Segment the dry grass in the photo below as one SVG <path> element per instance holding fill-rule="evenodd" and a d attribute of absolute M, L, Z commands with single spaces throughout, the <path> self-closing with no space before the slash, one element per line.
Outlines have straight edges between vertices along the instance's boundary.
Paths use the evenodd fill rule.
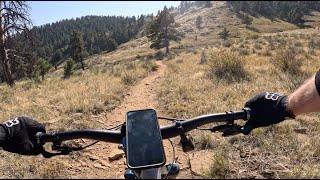
<path fill-rule="evenodd" d="M 28 81 L 20 82 L 12 89 L 6 86 L 0 86 L 1 97 L 0 107 L 0 117 L 4 120 L 20 115 L 26 115 L 31 117 L 46 125 L 47 132 L 71 129 L 79 129 L 90 128 L 101 129 L 101 124 L 92 117 L 97 116 L 103 113 L 106 113 L 114 109 L 120 102 L 131 85 L 141 78 L 145 77 L 149 72 L 153 71 L 157 68 L 154 61 L 136 61 L 129 63 L 121 63 L 110 66 L 102 73 L 100 72 L 81 71 L 74 75 L 69 79 L 65 80 L 58 77 L 53 77 L 40 84 L 36 84 Z M 63 158 L 59 159 L 54 158 L 49 160 L 43 158 L 39 156 L 30 158 L 5 152 L 0 152 L 1 158 L 0 164 L 2 168 L 0 175 L 3 178 L 69 178 L 72 176 L 68 172 L 68 165 L 61 162 Z M 127 78 L 130 73 L 131 83 Z"/>
<path fill-rule="evenodd" d="M 238 55 L 238 54 L 224 50 L 216 50 L 218 51 L 214 51 L 210 52 L 210 55 L 208 59 L 209 70 L 208 71 L 208 77 L 213 80 L 224 80 L 229 83 L 241 81 L 247 79 L 248 79 L 247 73 L 244 68 L 244 63 L 243 57 Z"/>
<path fill-rule="evenodd" d="M 268 43 L 262 42 L 261 34 L 245 29 L 240 29 L 243 25 L 236 25 L 240 20 L 231 17 L 235 15 L 218 6 L 215 10 L 209 9 L 177 17 L 176 21 L 181 23 L 181 29 L 187 29 L 194 25 L 193 21 L 187 22 L 192 16 L 215 17 L 205 19 L 206 24 L 203 31 L 210 33 L 199 37 L 195 42 L 193 33 L 187 34 L 180 44 L 172 43 L 173 47 L 182 54 L 170 57 L 166 62 L 169 68 L 157 92 L 159 103 L 167 115 L 178 118 L 189 118 L 200 115 L 242 109 L 247 100 L 262 91 L 271 91 L 289 94 L 300 84 L 320 67 L 320 62 L 316 60 L 318 51 L 318 40 L 312 41 L 309 36 L 299 36 L 300 30 L 292 34 L 263 37 Z M 6 86 L 0 86 L 0 117 L 4 120 L 19 115 L 28 115 L 38 120 L 47 126 L 48 131 L 67 129 L 90 128 L 99 128 L 101 124 L 91 117 L 106 113 L 115 108 L 120 102 L 129 87 L 149 72 L 157 69 L 152 61 L 147 61 L 154 58 L 156 51 L 149 48 L 148 40 L 144 37 L 129 42 L 120 46 L 118 50 L 107 55 L 92 56 L 86 63 L 88 70 L 76 72 L 70 79 L 62 80 L 62 68 L 48 75 L 49 78 L 40 84 L 26 81 L 20 82 L 12 89 Z M 228 138 L 222 138 L 219 133 L 215 134 L 196 131 L 190 133 L 198 143 L 200 149 L 211 149 L 214 159 L 206 176 L 212 178 L 320 178 L 319 165 L 320 150 L 319 137 L 320 128 L 319 121 L 320 115 L 315 113 L 301 116 L 296 121 L 287 121 L 271 127 L 255 129 L 250 136 L 239 135 Z M 241 42 L 237 51 L 247 56 L 230 60 L 229 71 L 245 69 L 250 77 L 250 81 L 223 81 L 215 76 L 207 76 L 208 71 L 218 67 L 216 63 L 210 67 L 210 63 L 200 64 L 201 55 L 199 47 L 210 45 L 231 47 L 224 45 L 214 32 L 220 32 L 222 26 L 229 26 L 232 37 L 241 36 Z M 72 178 L 68 171 L 69 165 L 60 162 L 64 159 L 59 157 L 48 160 L 41 157 L 26 157 L 5 152 L 1 152 L 0 164 L 2 168 L 0 172 L 2 178 Z M 291 76 L 281 70 L 275 71 L 269 56 L 273 58 L 280 57 L 273 51 L 281 47 L 294 44 L 305 48 L 309 43 L 309 48 L 315 51 L 308 54 L 313 57 L 298 64 L 302 76 Z M 271 21 L 264 18 L 254 18 L 252 27 L 261 32 L 279 32 L 285 30 L 298 29 L 294 25 L 281 21 Z M 264 51 L 267 45 L 270 49 L 270 53 L 259 53 L 254 49 L 253 54 L 246 52 L 240 52 L 244 49 L 248 52 L 254 45 L 256 40 Z M 297 133 L 295 129 L 308 129 L 306 134 Z M 221 78 L 224 72 L 228 67 L 220 66 Z M 217 49 L 209 48 L 206 53 Z M 214 2 L 223 4 L 225 2 Z M 240 75 L 236 73 L 233 77 Z M 118 63 L 124 61 L 128 63 Z"/>
<path fill-rule="evenodd" d="M 209 168 L 209 169 L 206 173 L 205 177 L 208 179 L 224 179 L 226 178 L 229 171 L 229 162 L 227 157 L 227 153 L 224 151 L 217 151 L 213 156 L 213 161 Z"/>
<path fill-rule="evenodd" d="M 213 139 L 213 144 L 212 153 L 216 155 L 214 162 L 206 175 L 209 178 L 312 178 L 320 178 L 319 165 L 319 120 L 317 120 L 320 116 L 318 113 L 300 116 L 296 121 L 288 121 L 266 128 L 259 128 L 253 131 L 251 135 L 247 136 L 240 135 L 229 138 L 218 138 L 219 134 L 206 134 L 200 134 L 203 132 L 195 131 L 191 132 L 199 148 L 206 148 L 207 143 Z M 166 112 L 173 117 L 182 118 L 190 118 L 195 116 L 209 113 L 222 112 L 229 110 L 237 110 L 241 109 L 247 100 L 257 94 L 263 91 L 268 91 L 281 92 L 285 94 L 289 94 L 315 72 L 320 62 L 313 59 L 303 60 L 299 66 L 300 78 L 297 76 L 290 76 L 284 71 L 275 71 L 275 64 L 270 61 L 270 57 L 275 58 L 280 56 L 272 53 L 265 56 L 254 54 L 243 57 L 245 62 L 244 67 L 250 74 L 250 78 L 254 81 L 238 81 L 231 83 L 210 79 L 206 74 L 210 64 L 198 64 L 200 55 L 183 54 L 168 62 L 169 70 L 158 92 L 159 101 Z M 221 148 L 225 146 L 229 148 L 226 154 L 222 156 L 218 156 Z M 297 133 L 294 129 L 302 129 L 308 129 L 306 134 Z M 302 45 L 304 49 L 307 45 L 306 41 Z M 180 62 L 181 58 L 185 61 Z M 280 40 L 284 44 L 284 40 Z"/>
<path fill-rule="evenodd" d="M 275 56 L 271 58 L 271 62 L 274 64 L 275 68 L 276 68 L 286 73 L 288 73 L 291 75 L 297 75 L 301 74 L 300 66 L 301 67 L 303 63 L 303 61 L 304 59 L 302 55 L 300 57 L 301 51 L 300 52 L 299 49 L 291 47 L 285 49 L 285 48 L 277 50 Z"/>

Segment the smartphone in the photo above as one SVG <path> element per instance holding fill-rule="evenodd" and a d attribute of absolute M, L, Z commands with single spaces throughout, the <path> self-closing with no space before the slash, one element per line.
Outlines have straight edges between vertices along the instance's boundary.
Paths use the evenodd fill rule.
<path fill-rule="evenodd" d="M 166 158 L 163 145 L 161 133 L 156 112 L 154 109 L 146 109 L 140 110 L 130 111 L 126 113 L 126 148 L 127 164 L 129 168 L 134 169 L 145 169 L 154 168 L 162 166 L 166 163 Z"/>

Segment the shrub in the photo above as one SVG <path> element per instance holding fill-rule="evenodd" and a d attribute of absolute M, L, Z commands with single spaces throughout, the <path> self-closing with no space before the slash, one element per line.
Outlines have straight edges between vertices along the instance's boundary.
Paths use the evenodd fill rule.
<path fill-rule="evenodd" d="M 142 62 L 142 66 L 143 68 L 148 70 L 151 71 L 155 71 L 159 68 L 158 67 L 155 63 L 155 61 L 147 60 Z"/>
<path fill-rule="evenodd" d="M 308 47 L 312 49 L 317 48 L 319 48 L 320 46 L 320 40 L 318 39 L 311 39 L 308 43 Z"/>
<path fill-rule="evenodd" d="M 213 138 L 210 136 L 213 136 L 209 133 L 201 133 L 199 137 L 198 137 L 196 141 L 197 143 L 198 148 L 202 150 L 210 149 L 214 148 Z"/>
<path fill-rule="evenodd" d="M 262 49 L 262 46 L 260 45 L 261 44 L 255 43 L 254 48 L 260 50 Z"/>
<path fill-rule="evenodd" d="M 238 51 L 240 55 L 249 55 L 250 53 L 251 52 L 247 49 L 239 48 Z"/>
<path fill-rule="evenodd" d="M 198 53 L 196 49 L 193 47 L 186 49 L 186 53 L 190 53 L 197 54 Z"/>
<path fill-rule="evenodd" d="M 203 64 L 207 63 L 207 57 L 204 49 L 201 51 L 200 64 Z"/>
<path fill-rule="evenodd" d="M 290 47 L 286 49 L 281 49 L 277 50 L 275 55 L 271 60 L 275 67 L 283 72 L 291 74 L 299 74 L 301 73 L 300 69 L 303 60 L 301 56 L 297 56 L 300 54 L 299 50 L 294 49 L 293 47 Z"/>
<path fill-rule="evenodd" d="M 259 39 L 260 36 L 257 34 L 252 34 L 248 36 L 247 35 L 246 40 L 253 39 L 257 40 L 255 39 Z"/>
<path fill-rule="evenodd" d="M 155 59 L 158 60 L 163 60 L 164 56 L 164 53 L 160 50 L 156 52 L 155 55 Z"/>
<path fill-rule="evenodd" d="M 207 173 L 206 174 L 206 178 L 211 179 L 225 179 L 227 174 L 228 174 L 229 170 L 229 164 L 226 152 L 222 151 L 215 153 L 213 157 L 213 160 Z"/>
<path fill-rule="evenodd" d="M 137 80 L 136 79 L 134 75 L 131 71 L 125 70 L 124 70 L 121 75 L 121 81 L 126 85 L 130 85 L 135 84 L 133 83 Z"/>
<path fill-rule="evenodd" d="M 208 59 L 209 70 L 208 73 L 209 78 L 212 79 L 215 77 L 219 79 L 225 80 L 229 83 L 242 80 L 247 78 L 247 73 L 244 68 L 244 62 L 243 58 L 236 53 L 225 51 L 220 50 L 216 51 L 212 51 Z"/>
<path fill-rule="evenodd" d="M 223 47 L 231 47 L 232 45 L 232 43 L 230 41 L 226 40 L 227 41 L 223 41 L 222 44 Z"/>
<path fill-rule="evenodd" d="M 296 42 L 295 41 L 294 46 L 298 47 L 302 47 L 302 43 L 300 42 Z"/>

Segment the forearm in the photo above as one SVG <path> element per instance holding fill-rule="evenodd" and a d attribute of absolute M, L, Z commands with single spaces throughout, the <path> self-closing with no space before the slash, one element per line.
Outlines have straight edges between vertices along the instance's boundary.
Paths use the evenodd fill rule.
<path fill-rule="evenodd" d="M 313 77 L 309 79 L 301 86 L 295 91 L 291 94 L 289 95 L 288 99 L 288 103 L 287 107 L 292 111 L 295 116 L 305 113 L 312 112 L 320 112 L 320 97 L 316 87 L 315 79 L 315 75 Z"/>

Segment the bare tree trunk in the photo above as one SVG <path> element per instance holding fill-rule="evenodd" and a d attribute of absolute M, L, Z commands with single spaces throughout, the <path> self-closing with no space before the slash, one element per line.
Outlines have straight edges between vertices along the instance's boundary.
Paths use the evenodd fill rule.
<path fill-rule="evenodd" d="M 4 33 L 5 33 L 2 28 L 3 28 L 2 25 L 3 21 L 2 12 L 0 12 L 0 53 L 0 59 L 3 69 L 7 84 L 11 86 L 15 85 L 14 84 L 14 80 L 13 80 L 11 72 L 9 68 L 8 61 L 9 61 L 6 49 L 5 48 L 5 40 Z M 2 8 L 1 5 L 2 4 L 0 0 L 0 9 Z"/>
<path fill-rule="evenodd" d="M 166 27 L 165 32 L 165 37 L 166 51 L 166 55 L 169 55 L 169 45 L 168 32 L 168 27 Z"/>
<path fill-rule="evenodd" d="M 85 66 L 83 61 L 81 61 L 81 65 L 83 70 L 85 70 Z"/>

